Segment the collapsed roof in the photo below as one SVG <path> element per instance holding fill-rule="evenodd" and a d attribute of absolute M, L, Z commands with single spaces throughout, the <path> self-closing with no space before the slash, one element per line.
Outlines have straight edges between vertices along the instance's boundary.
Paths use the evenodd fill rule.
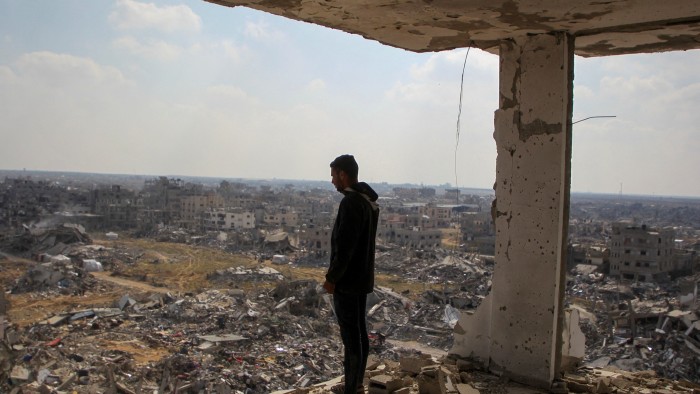
<path fill-rule="evenodd" d="M 341 0 L 307 1 L 297 0 L 205 0 L 212 3 L 228 6 L 242 6 L 359 35 L 383 44 L 416 52 L 441 51 L 470 46 L 497 53 L 499 41 L 519 36 L 552 32 L 567 32 L 575 37 L 575 54 L 586 57 L 696 49 L 700 47 L 700 0 L 664 2 L 656 0 L 618 0 L 608 1 L 586 0 L 397 0 L 387 1 Z"/>

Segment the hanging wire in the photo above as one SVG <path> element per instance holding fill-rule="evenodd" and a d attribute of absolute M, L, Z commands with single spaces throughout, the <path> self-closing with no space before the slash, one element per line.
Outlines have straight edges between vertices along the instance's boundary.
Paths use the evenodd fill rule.
<path fill-rule="evenodd" d="M 458 201 L 457 202 L 459 205 L 459 186 L 457 164 L 457 156 L 459 143 L 462 111 L 463 103 L 464 80 L 467 61 L 471 47 L 471 41 L 469 47 L 468 45 L 463 65 L 461 77 L 460 88 L 459 102 L 456 126 L 455 146 L 454 153 L 454 165 L 455 187 L 457 190 Z M 454 253 L 459 247 L 461 240 L 461 226 L 459 226 L 455 241 L 456 241 L 452 249 L 453 254 L 452 258 L 454 259 Z"/>
<path fill-rule="evenodd" d="M 456 125 L 456 137 L 454 153 L 454 167 L 455 183 L 455 187 L 459 190 L 458 176 L 457 165 L 457 154 L 459 142 L 460 134 L 461 118 L 463 102 L 464 79 L 467 61 L 471 47 L 472 46 L 468 46 L 464 61 L 463 66 L 461 77 L 460 91 L 458 113 Z"/>

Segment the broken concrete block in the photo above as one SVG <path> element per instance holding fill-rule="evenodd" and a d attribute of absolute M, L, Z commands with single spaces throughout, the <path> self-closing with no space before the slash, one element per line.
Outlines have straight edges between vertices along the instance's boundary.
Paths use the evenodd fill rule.
<path fill-rule="evenodd" d="M 583 383 L 577 381 L 573 381 L 567 380 L 567 388 L 572 392 L 578 393 L 589 392 L 593 392 L 594 388 L 594 386 Z"/>
<path fill-rule="evenodd" d="M 216 348 L 216 347 L 215 343 L 207 341 L 201 343 L 197 348 L 202 351 L 206 351 L 209 350 Z"/>
<path fill-rule="evenodd" d="M 42 324 L 45 324 L 53 326 L 57 326 L 67 322 L 70 316 L 70 315 L 65 314 L 67 315 L 57 315 L 50 318 L 42 322 Z"/>
<path fill-rule="evenodd" d="M 131 306 L 136 304 L 137 302 L 127 294 L 123 296 L 122 296 L 120 300 L 118 302 L 118 306 L 120 310 L 124 310 L 127 306 Z"/>
<path fill-rule="evenodd" d="M 402 371 L 409 372 L 415 374 L 419 374 L 422 368 L 434 364 L 432 360 L 430 359 L 415 357 L 401 357 L 399 361 L 400 363 L 400 367 Z"/>
<path fill-rule="evenodd" d="M 369 378 L 381 375 L 385 374 L 383 370 L 369 370 L 365 372 L 365 375 L 371 377 Z"/>
<path fill-rule="evenodd" d="M 602 378 L 597 380 L 597 382 L 593 392 L 596 394 L 608 394 L 612 392 L 610 386 L 610 379 L 608 378 Z"/>
<path fill-rule="evenodd" d="M 8 345 L 12 346 L 16 344 L 20 341 L 20 337 L 18 333 L 13 329 L 11 327 L 7 327 L 5 331 L 5 339 Z"/>
<path fill-rule="evenodd" d="M 419 394 L 445 394 L 447 390 L 444 390 L 444 386 L 436 379 L 422 375 L 417 378 Z"/>
<path fill-rule="evenodd" d="M 15 365 L 12 370 L 10 376 L 11 381 L 15 385 L 20 385 L 26 383 L 30 378 L 30 371 L 27 369 L 19 365 Z"/>
<path fill-rule="evenodd" d="M 389 394 L 393 392 L 402 386 L 402 382 L 401 380 L 388 375 L 378 375 L 370 378 L 369 385 L 369 394 Z"/>
<path fill-rule="evenodd" d="M 424 367 L 422 373 L 416 378 L 419 388 L 419 394 L 447 394 L 446 381 L 446 374 L 438 365 L 432 366 Z"/>
<path fill-rule="evenodd" d="M 232 342 L 241 341 L 247 339 L 247 338 L 234 334 L 223 334 L 221 335 L 198 335 L 197 337 L 203 340 L 215 343 L 222 342 Z"/>
<path fill-rule="evenodd" d="M 610 380 L 611 385 L 612 385 L 620 389 L 626 390 L 628 388 L 633 386 L 634 384 L 628 380 L 620 378 L 614 378 Z"/>
<path fill-rule="evenodd" d="M 461 394 L 479 394 L 480 392 L 469 384 L 465 384 L 461 383 L 463 384 L 457 384 L 456 387 L 458 393 Z"/>
<path fill-rule="evenodd" d="M 426 366 L 422 367 L 420 373 L 432 377 L 438 377 L 442 372 L 443 376 L 445 372 L 450 373 L 450 371 L 442 367 L 441 365 L 437 364 L 433 364 Z"/>

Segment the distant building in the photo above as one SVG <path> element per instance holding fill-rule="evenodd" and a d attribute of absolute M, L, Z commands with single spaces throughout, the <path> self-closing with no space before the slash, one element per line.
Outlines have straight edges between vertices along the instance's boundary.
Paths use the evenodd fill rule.
<path fill-rule="evenodd" d="M 380 236 L 384 242 L 388 242 L 417 249 L 431 249 L 441 247 L 442 233 L 439 229 L 423 229 L 419 227 L 412 227 L 408 228 L 400 227 L 386 227 L 380 230 Z"/>
<path fill-rule="evenodd" d="M 222 209 L 206 211 L 201 213 L 204 227 L 207 230 L 233 230 L 254 229 L 256 226 L 256 222 L 254 213 L 249 211 L 226 211 Z"/>
<path fill-rule="evenodd" d="M 430 188 L 424 187 L 420 189 L 419 190 L 419 194 L 421 198 L 432 198 L 436 196 L 436 191 L 434 188 Z"/>
<path fill-rule="evenodd" d="M 452 220 L 453 212 L 453 206 L 442 206 L 433 204 L 429 204 L 419 208 L 419 213 L 432 219 L 435 223 L 435 227 L 441 228 L 445 228 L 449 227 Z"/>
<path fill-rule="evenodd" d="M 324 226 L 322 227 L 312 227 L 304 229 L 300 234 L 300 246 L 304 248 L 308 251 L 320 256 L 327 255 L 330 251 L 330 242 L 332 230 L 329 226 Z"/>
<path fill-rule="evenodd" d="M 202 224 L 201 222 L 202 214 L 207 211 L 214 211 L 224 209 L 224 198 L 216 193 L 211 192 L 203 195 L 195 195 L 185 196 L 181 198 L 181 211 L 180 216 L 183 227 L 190 228 L 200 228 Z"/>
<path fill-rule="evenodd" d="M 266 212 L 263 218 L 263 223 L 267 226 L 274 228 L 282 227 L 283 228 L 291 228 L 299 226 L 299 215 L 296 211 L 284 209 L 278 211 Z"/>
<path fill-rule="evenodd" d="M 394 195 L 400 198 L 413 200 L 417 199 L 420 195 L 421 193 L 419 189 L 413 188 L 395 187 L 397 188 L 393 188 Z"/>
<path fill-rule="evenodd" d="M 472 238 L 480 236 L 494 235 L 493 222 L 490 212 L 463 212 L 460 216 L 460 228 L 465 241 L 471 240 Z"/>
<path fill-rule="evenodd" d="M 91 192 L 90 201 L 91 208 L 95 214 L 102 216 L 101 226 L 105 228 L 128 229 L 137 227 L 138 214 L 141 207 L 140 200 L 133 191 L 122 188 L 120 185 L 112 185 L 108 187 L 101 187 L 96 189 Z"/>
<path fill-rule="evenodd" d="M 158 223 L 169 224 L 180 224 L 181 215 L 182 211 L 181 200 L 185 193 L 185 183 L 180 179 L 170 179 L 162 176 L 157 178 L 146 180 L 141 194 L 143 201 L 144 209 L 140 214 L 139 222 L 141 226 L 148 227 Z"/>
<path fill-rule="evenodd" d="M 674 245 L 674 231 L 669 228 L 659 230 L 647 227 L 646 225 L 638 226 L 618 222 L 613 224 L 610 251 L 610 275 L 619 277 L 623 279 L 645 282 L 657 281 L 665 277 L 676 268 L 673 263 Z"/>

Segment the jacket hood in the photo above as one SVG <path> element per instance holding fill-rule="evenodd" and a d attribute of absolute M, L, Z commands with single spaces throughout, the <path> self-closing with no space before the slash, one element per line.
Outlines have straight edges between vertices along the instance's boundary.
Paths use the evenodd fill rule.
<path fill-rule="evenodd" d="M 359 182 L 349 187 L 349 188 L 359 193 L 363 194 L 372 202 L 376 202 L 378 198 L 378 194 L 367 184 L 364 182 Z"/>

